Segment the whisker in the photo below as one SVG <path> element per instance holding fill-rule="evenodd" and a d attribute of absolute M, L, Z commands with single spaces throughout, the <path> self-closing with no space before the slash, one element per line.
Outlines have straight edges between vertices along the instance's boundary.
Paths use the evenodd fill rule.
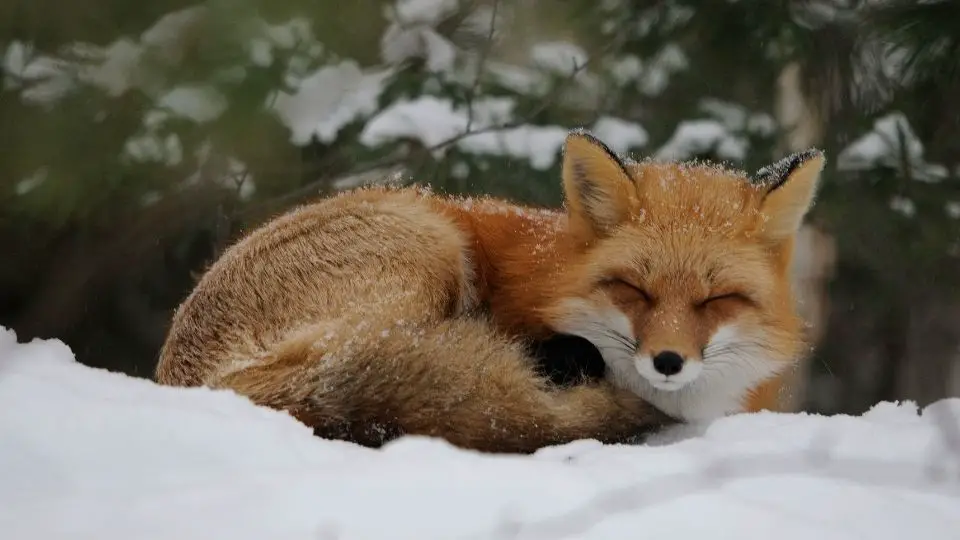
<path fill-rule="evenodd" d="M 735 353 L 742 353 L 749 352 L 753 353 L 776 352 L 777 349 L 770 344 L 764 341 L 745 341 L 734 343 L 726 343 L 709 346 L 704 349 L 704 359 Z"/>
<path fill-rule="evenodd" d="M 623 348 L 618 346 L 597 346 L 601 351 L 605 350 L 609 350 L 618 352 L 622 353 L 631 354 L 633 350 Z"/>
<path fill-rule="evenodd" d="M 632 350 L 636 348 L 635 341 L 622 333 L 600 323 L 592 322 L 589 324 L 594 328 L 599 331 L 600 334 L 609 339 L 616 342 L 626 348 Z"/>

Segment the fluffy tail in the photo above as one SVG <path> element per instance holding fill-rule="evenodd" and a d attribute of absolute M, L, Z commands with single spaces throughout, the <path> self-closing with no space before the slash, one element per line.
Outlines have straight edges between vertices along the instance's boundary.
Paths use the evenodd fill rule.
<path fill-rule="evenodd" d="M 262 405 L 288 411 L 322 437 L 348 440 L 375 447 L 401 435 L 412 434 L 441 437 L 458 446 L 492 452 L 531 452 L 541 447 L 587 438 L 616 443 L 641 435 L 668 422 L 661 413 L 632 394 L 599 382 L 560 389 L 536 374 L 520 345 L 502 336 L 481 320 L 458 318 L 426 328 L 397 327 L 384 329 L 342 324 L 313 328 L 280 344 L 256 364 L 224 375 L 209 385 L 233 389 Z"/>

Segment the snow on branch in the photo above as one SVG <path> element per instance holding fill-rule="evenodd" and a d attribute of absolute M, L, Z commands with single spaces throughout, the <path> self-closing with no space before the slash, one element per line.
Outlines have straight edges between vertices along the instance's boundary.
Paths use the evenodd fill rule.
<path fill-rule="evenodd" d="M 508 98 L 483 98 L 474 102 L 471 113 L 464 107 L 456 107 L 451 100 L 432 96 L 423 96 L 395 103 L 370 120 L 360 136 L 360 143 L 373 147 L 400 140 L 416 140 L 439 158 L 452 146 L 467 153 L 482 155 L 495 155 L 528 161 L 533 168 L 543 170 L 553 166 L 569 128 L 553 125 L 542 126 L 526 124 L 513 118 L 514 101 Z M 591 129 L 620 152 L 646 145 L 648 137 L 646 131 L 639 125 L 612 117 L 601 117 Z M 468 130 L 472 116 L 475 129 Z"/>
<path fill-rule="evenodd" d="M 767 114 L 748 111 L 746 107 L 712 98 L 704 98 L 699 105 L 699 109 L 709 118 L 702 118 L 680 122 L 669 140 L 656 151 L 655 158 L 667 160 L 683 160 L 692 158 L 698 155 L 712 153 L 722 159 L 739 161 L 745 158 L 749 150 L 749 136 L 771 137 L 776 131 L 776 121 Z"/>
<path fill-rule="evenodd" d="M 385 9 L 385 14 L 390 23 L 381 40 L 381 57 L 387 64 L 398 64 L 409 58 L 425 58 L 427 70 L 437 72 L 442 72 L 452 70 L 457 54 L 455 46 L 436 30 L 436 26 L 445 18 L 455 13 L 460 8 L 458 0 L 398 0 L 395 4 Z"/>
<path fill-rule="evenodd" d="M 948 172 L 943 165 L 927 163 L 923 156 L 924 151 L 923 144 L 913 131 L 906 117 L 901 112 L 892 112 L 876 120 L 872 130 L 855 140 L 837 156 L 838 170 L 845 171 L 861 171 L 873 169 L 881 166 L 899 170 L 903 169 L 904 163 L 909 164 L 908 170 L 904 171 L 913 179 L 928 182 L 938 182 L 948 176 Z"/>
<path fill-rule="evenodd" d="M 274 101 L 273 108 L 282 120 L 291 130 L 291 142 L 300 145 L 307 143 L 313 136 L 326 144 L 336 139 L 339 132 L 344 126 L 354 121 L 368 116 L 376 112 L 381 94 L 387 81 L 396 72 L 392 68 L 364 70 L 354 61 L 346 60 L 336 64 L 324 66 L 301 81 L 298 88 L 292 93 L 279 92 Z"/>

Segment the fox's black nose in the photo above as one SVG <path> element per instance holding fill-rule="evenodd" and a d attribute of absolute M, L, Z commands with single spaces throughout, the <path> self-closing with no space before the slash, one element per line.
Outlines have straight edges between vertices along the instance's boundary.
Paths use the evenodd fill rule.
<path fill-rule="evenodd" d="M 653 357 L 653 364 L 656 371 L 664 375 L 669 376 L 677 374 L 682 370 L 684 361 L 683 357 L 679 354 L 673 351 L 661 351 Z"/>

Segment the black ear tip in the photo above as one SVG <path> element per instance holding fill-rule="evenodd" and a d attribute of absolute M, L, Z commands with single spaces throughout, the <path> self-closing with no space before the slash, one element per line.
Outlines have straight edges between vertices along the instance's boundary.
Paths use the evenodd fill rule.
<path fill-rule="evenodd" d="M 623 162 L 619 155 L 615 152 L 605 143 L 585 128 L 581 127 L 571 129 L 568 133 L 564 147 L 565 150 L 568 143 L 573 140 L 578 139 L 582 140 L 604 151 L 611 158 L 618 162 Z"/>
<path fill-rule="evenodd" d="M 812 159 L 819 158 L 824 158 L 825 154 L 821 149 L 815 148 L 809 148 L 795 153 L 790 156 L 793 159 L 795 168 Z"/>
<path fill-rule="evenodd" d="M 570 130 L 567 135 L 567 141 L 580 139 L 595 145 L 606 146 L 603 142 L 584 127 L 579 127 Z"/>
<path fill-rule="evenodd" d="M 823 151 L 817 148 L 810 148 L 789 155 L 781 159 L 774 163 L 764 167 L 757 171 L 755 175 L 757 182 L 764 184 L 770 184 L 771 189 L 774 189 L 783 183 L 798 167 L 811 160 L 817 158 L 824 158 L 825 155 Z"/>

